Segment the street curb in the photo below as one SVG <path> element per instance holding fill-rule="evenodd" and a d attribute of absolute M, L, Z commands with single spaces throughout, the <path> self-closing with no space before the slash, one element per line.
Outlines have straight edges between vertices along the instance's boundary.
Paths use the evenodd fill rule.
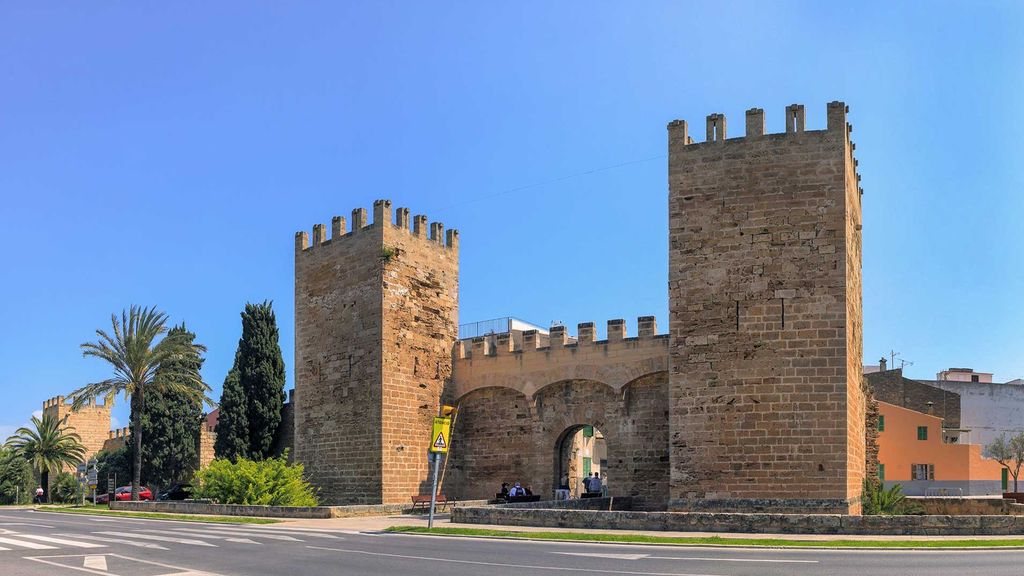
<path fill-rule="evenodd" d="M 380 533 L 414 536 L 450 538 L 462 538 L 508 540 L 534 542 L 616 545 L 621 546 L 649 546 L 695 548 L 709 548 L 763 550 L 785 550 L 789 551 L 800 550 L 855 551 L 923 551 L 935 552 L 952 551 L 1017 551 L 1024 550 L 1024 544 L 1017 546 L 936 547 L 913 547 L 829 546 L 809 546 L 732 544 L 682 543 L 652 542 L 624 542 L 570 539 L 530 538 L 510 536 L 435 534 L 419 532 L 388 531 L 384 530 Z"/>
<path fill-rule="evenodd" d="M 136 516 L 131 513 L 117 514 L 110 514 L 82 512 L 68 512 L 57 510 L 43 510 L 35 508 L 29 510 L 34 513 L 51 514 L 57 514 L 67 516 L 85 516 L 114 519 L 135 520 L 147 520 L 163 522 L 175 522 L 193 524 L 201 523 L 224 526 L 274 526 L 280 522 L 276 518 L 274 522 L 262 522 L 258 523 L 223 521 L 212 521 L 197 515 L 195 520 L 190 519 L 170 518 L 153 518 L 142 516 Z M 256 518 L 264 521 L 264 518 L 254 517 L 245 517 L 240 516 L 232 518 Z"/>

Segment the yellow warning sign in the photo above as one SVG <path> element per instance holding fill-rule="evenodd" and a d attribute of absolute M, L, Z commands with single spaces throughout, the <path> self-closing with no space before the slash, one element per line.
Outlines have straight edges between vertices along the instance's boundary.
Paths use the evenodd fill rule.
<path fill-rule="evenodd" d="M 451 417 L 434 417 L 432 429 L 430 452 L 435 453 L 447 453 L 449 448 L 450 440 Z"/>

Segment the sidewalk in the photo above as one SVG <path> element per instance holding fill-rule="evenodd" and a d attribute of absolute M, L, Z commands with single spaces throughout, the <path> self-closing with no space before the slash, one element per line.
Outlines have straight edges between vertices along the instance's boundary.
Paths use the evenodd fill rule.
<path fill-rule="evenodd" d="M 949 535 L 939 536 L 917 535 L 844 535 L 740 533 L 647 531 L 627 530 L 607 530 L 583 528 L 559 528 L 451 523 L 447 513 L 435 516 L 435 527 L 449 527 L 500 530 L 520 532 L 572 532 L 592 534 L 626 534 L 667 537 L 740 539 L 761 538 L 829 542 L 833 540 L 887 541 L 988 540 L 1005 540 L 1020 539 L 1024 546 L 1024 535 L 993 536 L 989 535 Z M 381 531 L 393 526 L 427 526 L 427 515 L 400 515 L 395 516 L 289 520 L 273 525 L 274 527 L 348 531 Z"/>

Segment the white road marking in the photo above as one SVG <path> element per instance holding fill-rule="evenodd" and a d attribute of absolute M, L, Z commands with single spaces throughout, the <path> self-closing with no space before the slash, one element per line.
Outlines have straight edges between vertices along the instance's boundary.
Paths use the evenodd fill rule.
<path fill-rule="evenodd" d="M 0 522 L 0 526 L 29 526 L 45 528 L 53 528 L 53 526 L 24 522 Z"/>
<path fill-rule="evenodd" d="M 288 530 L 290 531 L 283 533 L 275 530 L 263 529 L 243 529 L 232 527 L 207 526 L 207 528 L 216 532 L 226 532 L 245 533 L 245 535 L 253 535 L 258 536 L 271 534 L 278 535 L 288 534 L 293 535 L 319 538 L 334 539 L 344 539 L 343 537 L 326 533 Z"/>
<path fill-rule="evenodd" d="M 100 534 L 130 538 L 149 540 L 164 542 L 168 542 L 191 545 L 211 547 L 216 547 L 218 546 L 201 540 L 178 538 L 164 536 L 148 535 L 135 533 L 131 533 L 112 531 L 102 531 L 95 533 Z"/>
<path fill-rule="evenodd" d="M 673 557 L 649 556 L 648 559 L 669 560 L 702 561 L 723 562 L 744 562 L 767 563 L 819 563 L 819 560 L 797 560 L 783 559 L 725 558 L 703 557 Z"/>
<path fill-rule="evenodd" d="M 210 538 L 224 540 L 232 542 L 250 544 L 259 544 L 261 543 L 245 538 L 234 537 L 226 534 L 215 534 L 200 532 L 196 537 Z M 139 532 L 162 534 L 167 534 L 167 531 L 163 530 L 154 530 L 149 529 L 145 530 L 139 530 Z M 185 534 L 189 536 L 193 534 Z"/>
<path fill-rule="evenodd" d="M 302 540 L 285 535 L 269 534 L 229 530 L 218 530 L 214 532 L 220 534 L 238 536 L 247 536 L 277 540 L 297 542 L 302 542 Z M 210 531 L 190 528 L 178 528 L 172 530 L 175 532 L 182 532 L 199 534 L 203 535 L 212 533 Z"/>
<path fill-rule="evenodd" d="M 550 552 L 556 554 L 576 556 L 587 557 L 591 557 L 626 560 L 636 560 L 648 557 L 648 554 L 627 554 L 605 553 L 587 553 L 565 552 Z"/>
<path fill-rule="evenodd" d="M 101 544 L 97 544 L 64 539 L 32 534 L 18 534 L 18 538 L 26 538 L 39 541 L 76 547 L 85 548 L 102 548 L 107 546 Z"/>
<path fill-rule="evenodd" d="M 106 557 L 101 555 L 96 556 L 85 556 L 83 562 L 83 567 L 86 568 L 102 571 L 107 571 L 107 566 Z"/>
<path fill-rule="evenodd" d="M 306 548 L 312 549 L 373 556 L 452 563 L 522 569 L 574 572 L 581 572 L 593 574 L 622 574 L 636 576 L 723 576 L 711 574 L 649 572 L 614 570 L 607 570 L 588 568 L 579 568 L 535 565 L 524 565 L 453 559 L 433 557 L 426 557 L 364 551 L 360 550 L 342 549 L 313 546 L 306 546 Z"/>
<path fill-rule="evenodd" d="M 56 547 L 28 541 L 23 541 L 5 537 L 0 537 L 0 544 L 5 544 L 32 549 L 41 550 L 56 549 Z"/>
<path fill-rule="evenodd" d="M 55 536 L 64 536 L 81 539 L 99 541 L 110 544 L 121 544 L 149 549 L 168 550 L 167 548 L 154 543 L 144 542 L 138 542 L 131 540 L 114 538 L 103 536 L 97 536 L 72 533 L 60 533 Z"/>
<path fill-rule="evenodd" d="M 222 576 L 217 574 L 209 572 L 191 570 L 187 568 L 152 561 L 129 557 L 118 554 L 109 553 L 103 555 L 108 558 L 118 558 L 125 561 L 139 563 L 178 571 L 173 573 L 164 573 L 160 576 Z M 54 561 L 56 559 L 83 558 L 83 555 L 58 555 L 56 556 L 43 556 L 25 557 L 25 559 L 34 561 L 58 567 L 64 569 L 68 569 L 95 574 L 102 576 L 117 576 L 109 572 L 96 570 L 89 568 L 72 566 Z"/>

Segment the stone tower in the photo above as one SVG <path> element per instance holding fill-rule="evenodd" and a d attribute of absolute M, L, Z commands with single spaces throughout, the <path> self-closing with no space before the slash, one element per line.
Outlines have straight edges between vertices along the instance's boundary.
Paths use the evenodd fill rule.
<path fill-rule="evenodd" d="M 372 224 L 364 208 L 352 211 L 352 231 L 346 233 L 346 220 L 335 216 L 328 240 L 324 224 L 314 226 L 311 246 L 307 232 L 298 232 L 295 243 L 295 459 L 302 462 L 326 504 L 407 503 L 410 495 L 429 493 L 427 451 L 432 417 L 438 413 L 441 395 L 451 376 L 453 343 L 457 340 L 458 258 L 458 233 L 436 222 L 428 224 L 426 216 L 414 216 L 411 229 L 408 208 L 398 208 L 393 221 L 390 201 L 379 200 L 374 203 Z"/>
<path fill-rule="evenodd" d="M 692 141 L 685 120 L 669 123 L 670 341 L 670 507 L 679 510 L 752 510 L 857 513 L 864 472 L 864 397 L 862 391 L 861 202 L 846 105 L 834 101 L 827 106 L 827 130 L 805 130 L 803 105 L 786 107 L 786 133 L 766 134 L 763 110 L 746 111 L 746 136 L 727 140 L 725 115 L 708 115 L 705 142 Z"/>
<path fill-rule="evenodd" d="M 65 397 L 58 396 L 43 402 L 43 414 L 51 416 L 59 420 L 64 420 L 64 425 L 73 429 L 80 436 L 82 444 L 86 447 L 86 459 L 91 458 L 103 449 L 104 443 L 108 438 L 111 425 L 111 406 L 107 404 L 97 404 L 93 398 L 77 411 L 73 411 L 71 403 L 65 401 Z"/>

